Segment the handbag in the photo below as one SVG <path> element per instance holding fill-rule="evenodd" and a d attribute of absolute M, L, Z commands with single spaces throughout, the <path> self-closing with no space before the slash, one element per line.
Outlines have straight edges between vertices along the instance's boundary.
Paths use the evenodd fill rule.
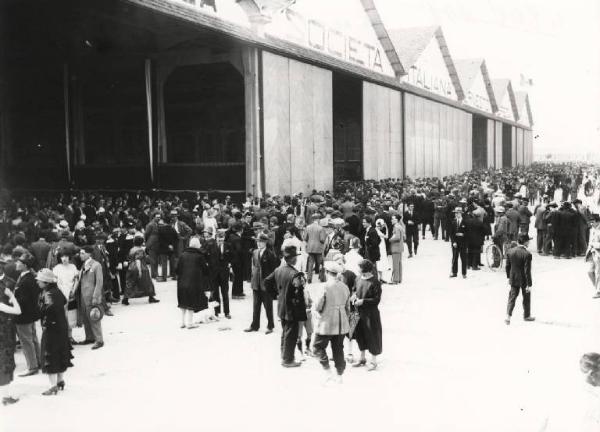
<path fill-rule="evenodd" d="M 352 339 L 358 323 L 360 320 L 360 315 L 358 311 L 351 311 L 349 315 L 349 338 Z"/>

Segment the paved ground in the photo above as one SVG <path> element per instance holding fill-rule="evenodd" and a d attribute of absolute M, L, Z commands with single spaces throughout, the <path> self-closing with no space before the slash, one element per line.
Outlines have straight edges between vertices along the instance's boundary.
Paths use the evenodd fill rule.
<path fill-rule="evenodd" d="M 522 307 L 518 303 L 511 327 L 503 323 L 508 288 L 504 274 L 482 271 L 469 273 L 468 279 L 449 279 L 449 243 L 425 239 L 418 257 L 405 261 L 405 280 L 400 286 L 384 286 L 382 308 L 384 350 L 378 371 L 347 370 L 342 386 L 323 387 L 321 366 L 311 358 L 300 369 L 282 369 L 279 359 L 279 327 L 274 334 L 242 332 L 250 323 L 251 299 L 232 302 L 232 319 L 190 330 L 180 330 L 174 282 L 156 285 L 161 304 L 151 305 L 142 300 L 133 300 L 130 307 L 114 306 L 115 316 L 103 319 L 106 347 L 95 352 L 86 347 L 76 347 L 74 365 L 66 376 L 67 389 L 57 396 L 45 397 L 39 394 L 48 387 L 46 377 L 16 378 L 12 388 L 21 401 L 0 411 L 0 431 L 140 431 L 195 430 L 218 431 L 243 430 L 280 431 L 364 430 L 374 427 L 385 430 L 432 431 L 537 431 L 557 402 L 569 400 L 569 387 L 581 381 L 577 360 L 584 351 L 600 351 L 600 300 L 592 301 L 592 292 L 582 260 L 559 260 L 534 255 L 533 324 L 521 321 Z M 17 354 L 18 373 L 24 369 L 23 357 Z M 82 338 L 82 330 L 77 329 L 75 338 Z"/>

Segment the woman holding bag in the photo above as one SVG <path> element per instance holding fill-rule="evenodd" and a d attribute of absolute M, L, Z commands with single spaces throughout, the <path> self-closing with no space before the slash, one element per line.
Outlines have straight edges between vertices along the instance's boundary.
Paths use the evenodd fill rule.
<path fill-rule="evenodd" d="M 377 356 L 381 354 L 382 350 L 382 330 L 380 314 L 378 307 L 382 295 L 381 284 L 375 273 L 376 269 L 373 263 L 367 260 L 363 260 L 360 265 L 361 274 L 356 283 L 356 291 L 351 300 L 358 312 L 360 317 L 353 336 L 357 341 L 361 354 L 359 362 L 354 363 L 352 367 L 360 367 L 366 365 L 366 349 L 371 355 L 371 360 L 367 370 L 372 371 L 377 368 Z"/>

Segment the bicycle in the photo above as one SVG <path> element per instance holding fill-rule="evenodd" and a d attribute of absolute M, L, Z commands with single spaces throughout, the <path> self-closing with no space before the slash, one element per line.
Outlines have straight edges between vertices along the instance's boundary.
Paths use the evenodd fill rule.
<path fill-rule="evenodd" d="M 493 242 L 486 247 L 485 251 L 486 263 L 488 268 L 494 272 L 501 271 L 504 266 L 505 255 L 509 245 L 511 241 L 506 241 L 503 245 L 502 249 L 497 245 Z"/>

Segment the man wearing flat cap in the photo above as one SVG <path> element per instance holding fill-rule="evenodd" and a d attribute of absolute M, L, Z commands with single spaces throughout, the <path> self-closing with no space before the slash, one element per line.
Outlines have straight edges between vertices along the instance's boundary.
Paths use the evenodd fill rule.
<path fill-rule="evenodd" d="M 272 333 L 274 328 L 273 309 L 273 298 L 270 292 L 266 289 L 265 280 L 279 265 L 279 260 L 275 253 L 267 245 L 269 238 L 267 234 L 260 232 L 256 238 L 258 247 L 253 251 L 251 262 L 252 269 L 251 278 L 251 286 L 253 293 L 253 317 L 251 325 L 244 331 L 249 332 L 259 331 L 260 324 L 261 304 L 264 308 L 267 316 L 267 327 L 266 334 Z"/>
<path fill-rule="evenodd" d="M 518 237 L 518 246 L 507 251 L 506 256 L 506 274 L 509 281 L 510 289 L 507 307 L 507 314 L 505 320 L 505 324 L 509 325 L 519 292 L 522 292 L 524 321 L 534 321 L 530 311 L 532 279 L 531 275 L 532 255 L 527 249 L 530 239 L 527 233 L 521 233 Z"/>
<path fill-rule="evenodd" d="M 322 295 L 316 303 L 315 312 L 315 334 L 314 351 L 326 373 L 327 380 L 333 378 L 326 350 L 327 346 L 331 343 L 334 362 L 337 373 L 336 380 L 341 383 L 341 378 L 346 366 L 343 349 L 343 342 L 345 335 L 349 332 L 350 294 L 349 288 L 342 282 L 338 280 L 338 276 L 344 271 L 343 267 L 335 261 L 326 261 L 324 265 L 327 279 Z"/>
<path fill-rule="evenodd" d="M 303 275 L 295 269 L 295 265 L 297 261 L 298 254 L 296 246 L 286 246 L 283 251 L 283 255 L 285 262 L 266 278 L 264 283 L 267 291 L 273 292 L 277 292 L 278 304 L 278 315 L 282 324 L 281 347 L 282 367 L 297 367 L 301 365 L 300 363 L 295 361 L 294 354 L 299 331 L 299 322 L 306 321 L 306 306 L 304 295 L 296 295 L 300 290 L 294 286 L 294 279 L 297 280 L 296 284 L 304 278 L 296 276 Z"/>

